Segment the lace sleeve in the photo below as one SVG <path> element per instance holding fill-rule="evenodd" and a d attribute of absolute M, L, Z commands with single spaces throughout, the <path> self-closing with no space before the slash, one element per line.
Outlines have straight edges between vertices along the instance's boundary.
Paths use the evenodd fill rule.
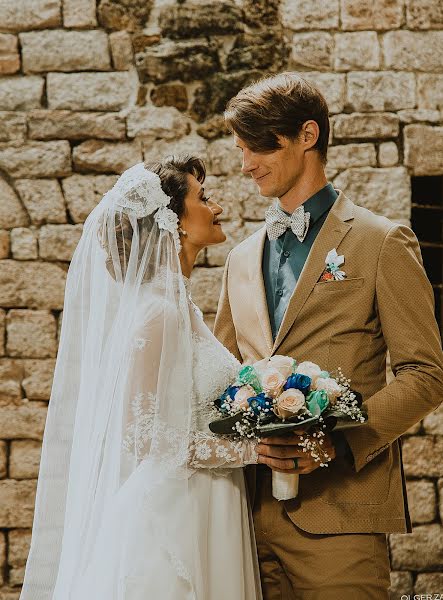
<path fill-rule="evenodd" d="M 189 451 L 189 465 L 194 468 L 231 468 L 242 467 L 249 464 L 256 464 L 258 456 L 256 449 L 257 442 L 253 440 L 233 440 L 226 436 L 218 436 L 203 432 L 194 432 L 192 442 Z"/>

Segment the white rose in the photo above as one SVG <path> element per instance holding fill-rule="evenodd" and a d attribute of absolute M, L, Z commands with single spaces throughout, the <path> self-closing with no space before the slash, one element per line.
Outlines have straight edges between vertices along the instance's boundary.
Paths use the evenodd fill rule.
<path fill-rule="evenodd" d="M 280 371 L 280 372 L 286 379 L 292 374 L 294 361 L 291 357 L 279 355 L 274 355 L 269 360 L 269 366 Z"/>
<path fill-rule="evenodd" d="M 238 409 L 248 408 L 249 404 L 248 399 L 257 395 L 255 391 L 250 385 L 244 385 L 237 391 L 234 397 L 233 406 Z"/>
<path fill-rule="evenodd" d="M 279 395 L 285 383 L 287 378 L 283 376 L 279 370 L 272 368 L 268 368 L 263 372 L 261 374 L 261 378 L 262 386 L 264 390 L 270 397 L 274 398 Z"/>
<path fill-rule="evenodd" d="M 306 375 L 310 377 L 312 381 L 311 388 L 315 388 L 316 383 L 322 372 L 319 366 L 312 362 L 306 361 L 299 364 L 296 369 L 296 373 Z"/>
<path fill-rule="evenodd" d="M 304 394 L 299 390 L 292 388 L 291 389 L 285 390 L 277 399 L 274 409 L 275 414 L 282 419 L 288 418 L 294 416 L 306 407 Z"/>
<path fill-rule="evenodd" d="M 335 379 L 329 377 L 327 378 L 318 378 L 315 388 L 317 390 L 323 390 L 327 393 L 330 404 L 334 404 L 336 400 L 342 393 L 341 387 L 340 386 Z"/>

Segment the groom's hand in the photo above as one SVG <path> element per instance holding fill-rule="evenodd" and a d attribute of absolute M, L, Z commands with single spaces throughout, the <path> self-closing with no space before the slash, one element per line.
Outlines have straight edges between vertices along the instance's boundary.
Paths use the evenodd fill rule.
<path fill-rule="evenodd" d="M 262 438 L 257 449 L 259 455 L 258 460 L 258 464 L 265 464 L 275 471 L 287 473 L 307 474 L 319 468 L 320 462 L 314 460 L 309 452 L 304 452 L 300 446 L 301 436 L 297 434 L 288 436 Z M 335 448 L 329 433 L 323 437 L 323 443 L 320 448 L 333 460 L 336 455 Z M 294 468 L 295 464 L 293 459 L 297 459 L 297 468 Z"/>

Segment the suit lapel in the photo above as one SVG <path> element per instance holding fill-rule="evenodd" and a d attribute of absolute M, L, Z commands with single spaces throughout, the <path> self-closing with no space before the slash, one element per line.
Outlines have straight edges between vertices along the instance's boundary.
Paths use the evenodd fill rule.
<path fill-rule="evenodd" d="M 263 342 L 260 346 L 263 356 L 270 356 L 273 344 L 272 332 L 270 324 L 268 308 L 264 283 L 262 269 L 262 261 L 266 232 L 266 226 L 257 232 L 257 237 L 251 249 L 248 259 L 248 269 L 252 295 L 254 299 L 256 311 L 263 335 L 262 338 Z"/>
<path fill-rule="evenodd" d="M 317 236 L 306 261 L 290 300 L 272 349 L 272 355 L 282 342 L 319 279 L 325 267 L 325 259 L 328 252 L 332 249 L 338 247 L 344 237 L 351 227 L 349 221 L 353 219 L 353 203 L 340 192 L 338 197 L 331 209 L 326 220 Z"/>

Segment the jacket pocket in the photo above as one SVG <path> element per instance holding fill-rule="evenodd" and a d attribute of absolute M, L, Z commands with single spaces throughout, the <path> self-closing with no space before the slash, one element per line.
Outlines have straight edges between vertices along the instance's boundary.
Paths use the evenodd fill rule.
<path fill-rule="evenodd" d="M 340 292 L 347 293 L 353 290 L 358 289 L 363 287 L 364 281 L 364 277 L 357 278 L 346 278 L 342 280 L 333 280 L 322 282 L 317 282 L 314 287 L 314 293 L 323 293 Z"/>

